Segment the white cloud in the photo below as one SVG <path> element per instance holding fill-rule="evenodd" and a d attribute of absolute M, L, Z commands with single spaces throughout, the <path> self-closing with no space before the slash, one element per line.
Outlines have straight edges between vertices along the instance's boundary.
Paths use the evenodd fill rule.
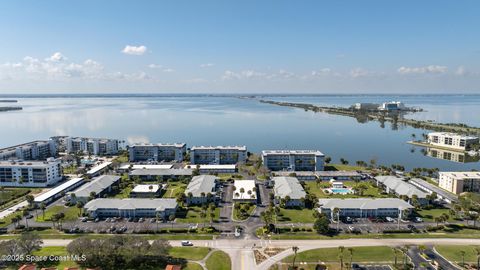
<path fill-rule="evenodd" d="M 147 51 L 147 47 L 142 45 L 140 46 L 138 46 L 126 45 L 124 49 L 121 51 L 125 54 L 132 55 L 142 55 Z"/>
<path fill-rule="evenodd" d="M 67 59 L 63 54 L 59 52 L 55 52 L 54 54 L 49 57 L 45 59 L 46 61 L 57 62 L 68 60 Z"/>
<path fill-rule="evenodd" d="M 397 72 L 401 74 L 440 74 L 445 73 L 449 70 L 446 66 L 434 65 L 428 65 L 430 66 L 420 67 L 407 67 L 401 66 L 403 67 L 398 68 Z"/>
<path fill-rule="evenodd" d="M 244 70 L 239 72 L 235 72 L 228 70 L 226 70 L 223 75 L 222 78 L 223 80 L 240 79 L 247 79 L 264 78 L 268 76 L 264 73 L 258 72 L 254 70 Z"/>
<path fill-rule="evenodd" d="M 8 62 L 0 65 L 0 74 L 2 74 L 2 80 L 12 80 L 23 81 L 27 80 L 42 81 L 68 81 L 74 79 L 78 79 L 94 81 L 102 80 L 106 81 L 117 80 L 127 80 L 134 81 L 151 79 L 146 73 L 142 71 L 135 73 L 107 72 L 102 64 L 92 59 L 88 59 L 82 62 L 76 62 L 68 61 L 68 58 L 58 52 L 43 60 L 29 56 L 24 57 L 22 61 L 13 63 Z"/>
<path fill-rule="evenodd" d="M 154 64 L 150 64 L 149 63 L 148 68 L 154 69 L 158 69 L 164 67 L 162 65 Z"/>
<path fill-rule="evenodd" d="M 353 68 L 349 73 L 350 76 L 354 78 L 363 77 L 370 75 L 371 75 L 371 72 L 362 68 Z"/>
<path fill-rule="evenodd" d="M 216 64 L 210 63 L 204 63 L 206 64 L 201 64 L 200 67 L 203 68 L 207 68 L 212 67 Z"/>
<path fill-rule="evenodd" d="M 167 68 L 163 69 L 163 73 L 164 72 L 170 73 L 176 71 L 174 69 L 170 68 Z"/>
<path fill-rule="evenodd" d="M 329 75 L 333 72 L 332 71 L 330 68 L 323 68 L 319 70 L 313 70 L 311 73 L 312 76 L 322 76 Z"/>

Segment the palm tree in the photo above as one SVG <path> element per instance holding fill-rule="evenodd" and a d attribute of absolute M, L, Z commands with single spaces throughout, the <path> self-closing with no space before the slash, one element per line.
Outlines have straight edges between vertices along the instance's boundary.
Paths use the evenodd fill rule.
<path fill-rule="evenodd" d="M 29 194 L 29 195 L 26 196 L 26 199 L 28 203 L 29 208 L 30 207 L 32 207 L 34 200 L 34 196 L 33 196 Z"/>
<path fill-rule="evenodd" d="M 477 270 L 480 270 L 480 247 L 476 247 L 474 248 L 477 260 Z"/>
<path fill-rule="evenodd" d="M 46 207 L 45 203 L 42 202 L 40 205 L 40 209 L 42 210 L 42 218 L 44 221 L 45 217 L 45 211 Z"/>
<path fill-rule="evenodd" d="M 465 267 L 465 255 L 466 253 L 463 249 L 462 251 L 461 249 L 460 254 L 462 258 L 462 267 Z"/>
<path fill-rule="evenodd" d="M 408 255 L 407 257 L 407 254 L 410 247 L 407 245 L 406 245 L 402 247 L 401 250 L 404 256 L 403 260 L 404 268 L 405 270 L 406 268 Z"/>
<path fill-rule="evenodd" d="M 295 269 L 295 262 L 297 254 L 297 253 L 299 249 L 297 246 L 293 246 L 292 249 L 292 250 L 294 253 L 294 255 L 292 265 L 292 269 Z"/>
<path fill-rule="evenodd" d="M 337 220 L 336 229 L 338 233 L 339 230 L 339 223 L 340 209 L 336 207 L 333 210 L 334 217 L 335 215 Z"/>
<path fill-rule="evenodd" d="M 395 247 L 393 248 L 394 256 L 394 266 L 397 267 L 397 263 L 398 253 L 402 252 L 401 251 L 399 248 Z"/>
<path fill-rule="evenodd" d="M 82 211 L 84 204 L 82 201 L 78 201 L 76 204 L 76 206 L 79 210 L 79 216 L 83 215 L 82 214 Z"/>
<path fill-rule="evenodd" d="M 339 251 L 339 255 L 338 255 L 340 262 L 340 266 L 342 270 L 343 268 L 343 253 L 345 248 L 343 247 L 345 246 L 340 246 L 338 247 Z"/>
<path fill-rule="evenodd" d="M 29 215 L 29 211 L 26 209 L 25 208 L 22 212 L 23 217 L 25 217 L 25 222 L 27 231 L 29 229 L 27 216 Z"/>
<path fill-rule="evenodd" d="M 354 251 L 353 248 L 348 248 L 348 249 L 350 256 L 350 268 L 352 268 L 353 259 L 353 255 Z"/>

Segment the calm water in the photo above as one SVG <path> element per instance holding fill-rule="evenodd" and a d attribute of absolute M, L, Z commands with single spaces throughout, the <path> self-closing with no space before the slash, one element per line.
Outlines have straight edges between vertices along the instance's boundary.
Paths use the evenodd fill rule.
<path fill-rule="evenodd" d="M 353 163 L 358 160 L 376 159 L 379 164 L 402 164 L 409 168 L 416 167 L 437 167 L 444 170 L 480 169 L 480 162 L 459 163 L 426 156 L 417 148 L 405 143 L 415 132 L 419 138 L 424 131 L 402 126 L 394 130 L 388 122 L 383 129 L 378 122 L 359 123 L 353 118 L 305 111 L 260 103 L 256 100 L 240 99 L 234 97 L 180 96 L 152 96 L 148 97 L 60 97 L 53 98 L 27 97 L 17 97 L 19 106 L 23 106 L 24 110 L 0 113 L 0 148 L 36 139 L 44 139 L 56 135 L 107 137 L 121 138 L 130 143 L 139 142 L 186 142 L 188 146 L 197 145 L 226 145 L 245 144 L 251 152 L 259 152 L 264 149 L 318 149 L 337 161 L 342 157 Z M 480 126 L 480 96 L 337 96 L 291 96 L 287 97 L 267 97 L 270 99 L 330 105 L 346 106 L 356 102 L 378 102 L 386 100 L 403 100 L 407 105 L 423 107 L 428 111 L 408 117 L 436 120 L 442 122 L 462 122 L 472 125 Z"/>

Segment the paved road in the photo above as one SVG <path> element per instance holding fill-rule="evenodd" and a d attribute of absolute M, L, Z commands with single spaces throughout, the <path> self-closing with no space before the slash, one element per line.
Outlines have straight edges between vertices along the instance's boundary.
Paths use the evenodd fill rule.
<path fill-rule="evenodd" d="M 435 270 L 435 269 L 425 258 L 421 256 L 421 252 L 419 248 L 416 246 L 410 247 L 407 253 L 411 260 L 415 268 L 413 269 L 424 270 Z"/>
<path fill-rule="evenodd" d="M 438 269 L 441 270 L 445 270 L 462 269 L 456 265 L 454 265 L 447 260 L 442 256 L 435 251 L 433 247 L 429 247 L 425 250 L 425 254 L 429 257 L 428 258 L 434 261 L 438 264 Z"/>
<path fill-rule="evenodd" d="M 28 205 L 28 202 L 25 200 L 1 212 L 0 213 L 0 219 L 1 219 L 9 215 L 19 209 Z"/>
<path fill-rule="evenodd" d="M 230 255 L 232 262 L 232 270 L 266 270 L 276 263 L 288 256 L 294 254 L 290 247 L 295 246 L 299 247 L 299 252 L 313 249 L 343 246 L 347 247 L 370 246 L 383 246 L 424 245 L 428 246 L 439 245 L 480 245 L 480 239 L 452 239 L 448 238 L 444 239 L 352 239 L 330 240 L 235 240 L 226 239 L 214 240 L 192 240 L 195 246 L 209 247 L 219 249 L 224 251 Z M 258 248 L 267 246 L 285 248 L 286 250 L 270 258 L 258 265 L 255 264 L 253 256 L 253 248 L 254 244 Z M 73 240 L 67 239 L 44 239 L 44 246 L 65 246 Z M 172 246 L 180 246 L 180 241 L 170 241 Z"/>

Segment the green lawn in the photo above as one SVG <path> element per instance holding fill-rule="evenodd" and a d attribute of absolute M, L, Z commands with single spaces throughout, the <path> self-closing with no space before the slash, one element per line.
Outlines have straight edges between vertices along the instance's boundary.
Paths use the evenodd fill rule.
<path fill-rule="evenodd" d="M 127 186 L 127 187 L 123 189 L 118 193 L 114 196 L 114 198 L 118 198 L 122 199 L 125 198 L 129 198 L 131 190 L 134 189 L 130 186 Z"/>
<path fill-rule="evenodd" d="M 4 189 L 0 191 L 0 205 L 2 205 L 7 202 L 14 199 L 25 195 L 29 193 L 30 191 L 29 189 L 21 188 L 4 188 Z"/>
<path fill-rule="evenodd" d="M 352 194 L 344 194 L 346 195 L 338 194 L 326 194 L 322 189 L 330 187 L 330 183 L 327 181 L 322 181 L 318 185 L 316 181 L 306 181 L 305 184 L 310 194 L 315 194 L 319 198 L 364 198 L 362 197 L 369 198 L 385 198 L 390 196 L 386 194 L 382 194 L 382 191 L 369 182 L 358 182 L 360 183 L 364 183 L 368 188 L 364 191 L 363 196 Z M 357 183 L 353 181 L 342 181 L 346 187 L 354 187 Z"/>
<path fill-rule="evenodd" d="M 476 263 L 477 259 L 475 248 L 475 247 L 480 248 L 480 247 L 476 246 L 448 245 L 443 245 L 439 246 L 435 246 L 435 249 L 443 256 L 447 259 L 461 264 L 462 260 L 462 258 L 461 251 L 465 251 L 465 262 L 472 262 Z"/>
<path fill-rule="evenodd" d="M 66 215 L 63 221 L 73 221 L 79 218 L 79 210 L 76 206 L 68 207 L 61 205 L 56 205 L 51 207 L 50 207 L 45 210 L 45 215 L 43 218 L 43 214 L 41 210 L 37 211 L 38 212 L 38 216 L 36 219 L 37 222 L 49 222 L 51 221 L 51 217 L 55 214 L 62 212 Z"/>
<path fill-rule="evenodd" d="M 250 203 L 235 203 L 235 205 L 239 205 L 240 207 L 239 209 L 233 208 L 233 218 L 236 220 L 245 220 L 249 218 L 254 211 L 256 207 L 253 205 L 248 204 Z M 241 209 L 245 209 L 243 213 Z"/>
<path fill-rule="evenodd" d="M 281 208 L 279 216 L 277 218 L 277 222 L 298 223 L 314 223 L 313 210 L 309 209 L 285 209 Z"/>
<path fill-rule="evenodd" d="M 168 187 L 162 197 L 165 198 L 176 198 L 176 196 L 180 193 L 186 192 L 185 191 L 187 184 L 183 183 L 179 181 L 174 181 L 176 182 L 170 182 L 168 183 Z"/>
<path fill-rule="evenodd" d="M 176 222 L 185 223 L 209 223 L 210 221 L 209 214 L 209 210 L 207 210 L 207 217 L 205 218 L 201 218 L 200 215 L 202 210 L 201 207 L 197 206 L 189 206 L 186 214 L 182 213 L 181 211 L 177 211 L 177 217 Z M 213 222 L 217 222 L 219 218 L 220 214 L 220 208 L 217 207 L 214 212 L 215 212 L 215 217 L 213 218 Z"/>
<path fill-rule="evenodd" d="M 66 174 L 76 174 L 77 172 L 78 167 L 75 165 L 70 165 L 72 166 L 64 167 L 63 168 L 63 173 Z"/>
<path fill-rule="evenodd" d="M 169 252 L 169 255 L 176 258 L 183 258 L 187 260 L 197 260 L 195 261 L 201 260 L 210 252 L 210 248 L 204 247 L 172 247 Z"/>
<path fill-rule="evenodd" d="M 328 171 L 351 171 L 366 170 L 367 168 L 359 166 L 352 165 L 334 164 L 329 164 L 325 165 L 325 170 Z"/>
<path fill-rule="evenodd" d="M 43 247 L 41 250 L 33 252 L 33 255 L 38 256 L 48 256 L 52 255 L 63 256 L 68 255 L 67 250 L 66 252 L 66 247 L 58 246 L 51 246 L 47 247 Z M 78 267 L 78 265 L 73 261 L 46 261 L 48 262 L 42 263 L 42 266 L 47 267 L 55 267 L 58 269 L 63 269 L 67 267 Z"/>
<path fill-rule="evenodd" d="M 395 255 L 393 249 L 389 247 L 383 246 L 378 246 L 374 247 L 353 247 L 353 262 L 394 262 Z M 321 248 L 298 253 L 296 260 L 298 262 L 316 262 L 320 261 L 325 262 L 338 262 L 339 258 L 340 250 L 337 248 Z M 343 252 L 344 263 L 350 261 L 350 253 L 346 247 Z M 293 255 L 292 255 L 282 260 L 284 261 L 282 262 L 291 263 L 293 259 Z M 399 253 L 397 258 L 398 262 L 401 262 L 402 255 Z"/>
<path fill-rule="evenodd" d="M 188 262 L 185 268 L 182 269 L 185 270 L 203 270 L 203 267 L 200 265 L 196 263 L 190 262 Z"/>
<path fill-rule="evenodd" d="M 450 209 L 442 208 L 438 208 L 434 209 L 424 209 L 416 210 L 416 212 L 424 221 L 429 222 L 435 222 L 435 217 L 438 217 L 442 215 L 443 214 L 448 214 L 449 216 L 449 220 L 447 221 L 454 221 L 454 219 L 455 217 L 450 215 L 449 210 Z"/>
<path fill-rule="evenodd" d="M 206 266 L 208 270 L 230 270 L 231 268 L 231 261 L 229 256 L 225 252 L 218 250 L 214 252 L 213 252 L 207 260 L 206 262 Z"/>

